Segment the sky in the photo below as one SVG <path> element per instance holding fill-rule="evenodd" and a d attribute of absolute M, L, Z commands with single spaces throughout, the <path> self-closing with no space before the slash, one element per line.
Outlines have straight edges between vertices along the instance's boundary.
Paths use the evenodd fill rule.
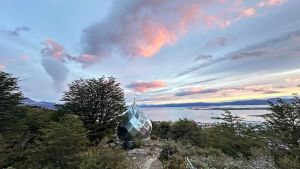
<path fill-rule="evenodd" d="M 139 104 L 153 104 L 199 102 L 212 102 L 292 96 L 300 94 L 300 18 L 300 0 L 127 0 L 91 0 L 87 1 L 55 0 L 45 0 L 41 1 L 29 0 L 24 1 L 14 0 L 0 0 L 0 70 L 11 73 L 20 79 L 20 86 L 25 96 L 38 101 L 46 101 L 59 102 L 72 81 L 78 79 L 98 78 L 104 76 L 113 76 L 120 82 L 125 94 L 126 102 L 132 102 L 134 97 Z"/>

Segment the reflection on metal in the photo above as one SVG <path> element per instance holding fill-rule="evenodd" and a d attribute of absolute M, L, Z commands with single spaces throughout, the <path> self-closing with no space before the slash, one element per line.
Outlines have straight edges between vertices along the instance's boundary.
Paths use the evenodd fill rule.
<path fill-rule="evenodd" d="M 132 140 L 133 137 L 138 137 L 144 139 L 146 139 L 150 137 L 151 132 L 152 128 L 152 124 L 149 118 L 146 117 L 146 116 L 137 105 L 134 100 L 133 104 L 128 108 L 128 109 L 125 113 L 125 117 L 123 122 L 119 125 L 118 130 L 118 136 L 121 140 L 128 141 Z"/>

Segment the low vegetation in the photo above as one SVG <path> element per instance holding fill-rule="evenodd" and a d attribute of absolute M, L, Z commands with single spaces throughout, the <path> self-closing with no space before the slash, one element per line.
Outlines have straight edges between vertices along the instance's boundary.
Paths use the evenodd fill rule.
<path fill-rule="evenodd" d="M 18 85 L 18 79 L 7 73 L 0 71 L 0 168 L 31 169 L 96 169 L 100 168 L 111 169 L 126 169 L 134 168 L 126 151 L 119 148 L 109 148 L 104 138 L 112 137 L 115 132 L 116 126 L 122 119 L 121 115 L 125 108 L 123 91 L 114 78 L 105 78 L 75 81 L 70 86 L 70 90 L 65 92 L 63 99 L 66 104 L 58 106 L 58 110 L 48 110 L 23 106 L 21 102 L 23 97 Z M 266 117 L 265 123 L 258 125 L 251 125 L 241 122 L 240 118 L 232 115 L 229 111 L 224 112 L 219 119 L 225 122 L 206 128 L 200 128 L 195 121 L 187 119 L 181 119 L 175 122 L 153 122 L 153 129 L 151 138 L 164 143 L 159 158 L 164 168 L 175 169 L 186 168 L 188 159 L 194 167 L 208 169 L 221 169 L 225 168 L 236 169 L 295 169 L 300 168 L 300 99 L 296 97 L 291 104 L 280 99 L 276 104 L 270 103 L 271 114 Z"/>
<path fill-rule="evenodd" d="M 163 139 L 168 140 L 163 147 L 161 152 L 160 159 L 163 163 L 165 168 L 184 168 L 188 158 L 195 167 L 200 168 L 214 168 L 221 169 L 225 168 L 248 169 L 250 168 L 261 169 L 269 168 L 296 169 L 300 168 L 300 115 L 300 99 L 295 97 L 291 104 L 279 98 L 277 104 L 270 103 L 270 108 L 273 112 L 266 117 L 266 122 L 262 124 L 252 124 L 242 123 L 240 117 L 234 116 L 229 111 L 225 111 L 220 118 L 224 122 L 207 128 L 199 128 L 194 121 L 186 119 L 181 119 L 175 122 L 154 122 L 153 127 L 152 138 L 156 138 L 162 136 Z"/>

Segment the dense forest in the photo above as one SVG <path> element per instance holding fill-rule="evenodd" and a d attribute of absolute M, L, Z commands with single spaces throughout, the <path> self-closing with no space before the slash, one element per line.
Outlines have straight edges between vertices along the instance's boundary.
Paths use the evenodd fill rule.
<path fill-rule="evenodd" d="M 128 157 L 127 151 L 120 148 L 109 148 L 106 141 L 115 139 L 116 127 L 122 119 L 122 115 L 126 108 L 123 90 L 118 82 L 112 77 L 103 77 L 96 79 L 77 80 L 69 85 L 69 90 L 65 92 L 62 100 L 64 104 L 58 105 L 56 110 L 52 110 L 30 107 L 22 105 L 23 95 L 18 86 L 18 79 L 7 73 L 0 71 L 0 168 L 20 169 L 118 169 L 135 168 Z M 175 122 L 153 122 L 153 129 L 150 139 L 163 142 L 159 157 L 164 169 L 179 169 L 186 168 L 187 158 L 197 168 L 214 169 L 264 169 L 268 168 L 295 169 L 300 168 L 300 99 L 295 97 L 292 103 L 288 103 L 279 98 L 277 103 L 270 103 L 271 113 L 265 116 L 266 121 L 262 124 L 252 124 L 244 123 L 240 117 L 232 115 L 230 111 L 225 111 L 219 119 L 224 122 L 207 128 L 199 127 L 195 121 L 187 119 L 181 119 Z"/>

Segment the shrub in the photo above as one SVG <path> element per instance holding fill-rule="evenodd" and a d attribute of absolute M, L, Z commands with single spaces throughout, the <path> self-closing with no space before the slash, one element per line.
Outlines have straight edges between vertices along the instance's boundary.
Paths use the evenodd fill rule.
<path fill-rule="evenodd" d="M 92 148 L 87 152 L 82 155 L 82 161 L 80 165 L 80 169 L 126 169 L 130 169 L 131 167 L 126 153 L 123 151 L 119 149 L 112 149 L 104 147 L 95 147 L 93 148 Z"/>
<path fill-rule="evenodd" d="M 42 134 L 41 140 L 35 148 L 31 150 L 29 158 L 28 168 L 41 168 L 45 167 L 52 168 L 69 169 L 78 168 L 80 161 L 80 154 L 86 150 L 87 141 L 86 136 L 86 132 L 83 126 L 81 121 L 75 117 L 71 115 L 66 115 L 65 117 L 61 118 L 59 122 L 53 122 L 46 128 L 42 130 L 43 136 Z"/>

